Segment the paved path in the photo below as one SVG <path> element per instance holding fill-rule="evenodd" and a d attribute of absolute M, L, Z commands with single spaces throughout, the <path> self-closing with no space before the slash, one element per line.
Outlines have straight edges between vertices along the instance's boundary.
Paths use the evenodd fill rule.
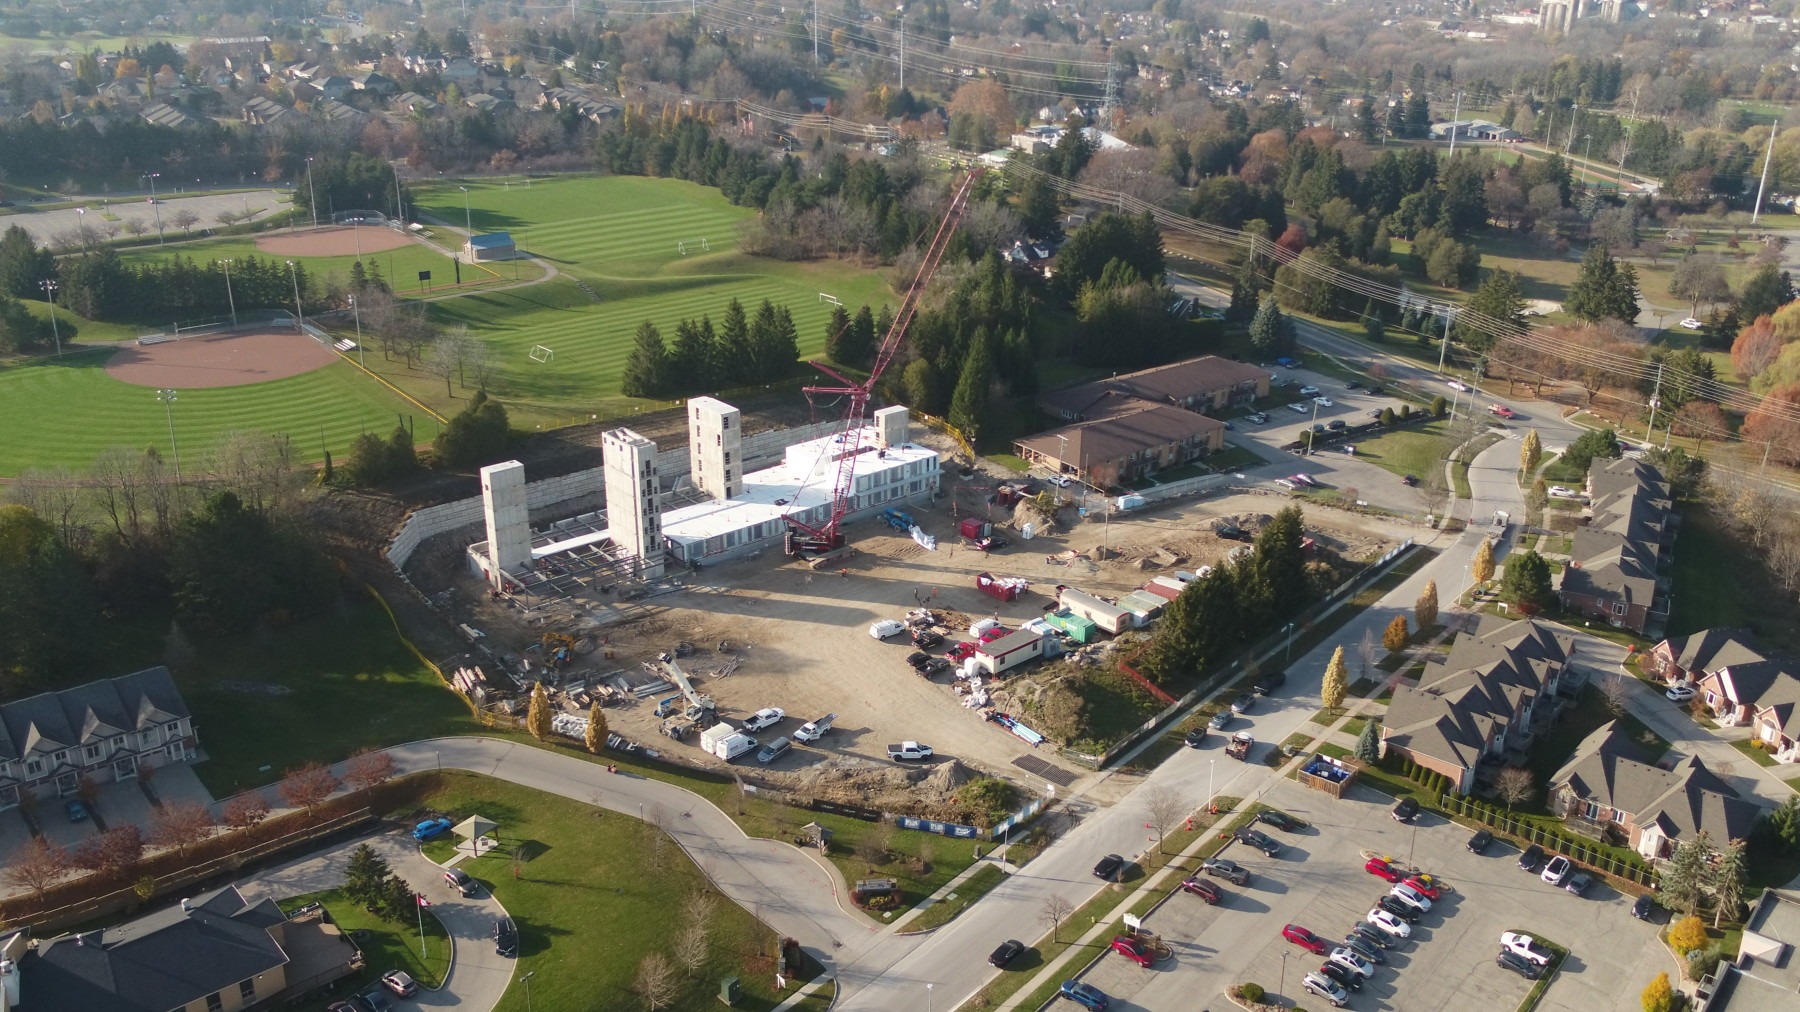
<path fill-rule="evenodd" d="M 429 991 L 422 989 L 415 1000 L 417 1007 L 454 1009 L 487 1012 L 496 1006 L 512 980 L 515 961 L 496 955 L 491 937 L 496 919 L 507 912 L 486 890 L 465 899 L 443 881 L 441 868 L 421 855 L 416 844 L 401 831 L 390 831 L 342 843 L 272 869 L 237 884 L 247 897 L 277 899 L 341 887 L 351 852 L 366 842 L 388 861 L 390 868 L 431 903 L 431 913 L 437 916 L 452 940 L 452 966 L 441 989 Z"/>

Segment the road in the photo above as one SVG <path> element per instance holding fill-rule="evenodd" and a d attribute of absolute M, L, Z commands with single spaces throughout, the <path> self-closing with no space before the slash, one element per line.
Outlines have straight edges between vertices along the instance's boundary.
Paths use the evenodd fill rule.
<path fill-rule="evenodd" d="M 240 890 L 251 900 L 267 897 L 274 900 L 341 887 L 351 851 L 368 843 L 413 890 L 430 901 L 432 914 L 439 919 L 453 943 L 453 963 L 441 988 L 420 991 L 413 1002 L 419 1007 L 487 1012 L 496 1006 L 512 980 L 515 962 L 495 954 L 492 938 L 495 921 L 507 911 L 485 890 L 472 897 L 463 897 L 443 882 L 441 867 L 422 856 L 418 848 L 404 833 L 393 831 L 349 841 L 277 867 L 238 883 Z"/>

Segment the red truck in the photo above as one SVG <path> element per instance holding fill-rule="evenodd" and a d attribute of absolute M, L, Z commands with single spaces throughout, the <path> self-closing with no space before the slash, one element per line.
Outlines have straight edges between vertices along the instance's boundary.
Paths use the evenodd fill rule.
<path fill-rule="evenodd" d="M 1009 542 L 1004 536 L 995 532 L 992 524 L 979 518 L 972 517 L 961 520 L 958 529 L 959 536 L 968 544 L 984 552 L 996 550 L 1006 546 Z"/>
<path fill-rule="evenodd" d="M 982 572 L 976 578 L 976 586 L 985 594 L 1004 602 L 1015 601 L 1027 586 L 1027 581 L 1017 578 L 998 578 L 987 572 Z"/>

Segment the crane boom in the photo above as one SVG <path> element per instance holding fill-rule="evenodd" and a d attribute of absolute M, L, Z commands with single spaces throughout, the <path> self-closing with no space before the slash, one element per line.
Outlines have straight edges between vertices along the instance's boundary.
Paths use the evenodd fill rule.
<path fill-rule="evenodd" d="M 815 551 L 828 551 L 841 545 L 840 522 L 849 510 L 856 457 L 863 451 L 859 435 L 874 386 L 892 362 L 917 312 L 925 291 L 940 266 L 969 203 L 975 183 L 984 170 L 978 166 L 968 171 L 955 188 L 949 205 L 924 255 L 891 325 L 876 354 L 869 376 L 861 381 L 853 381 L 819 360 L 808 363 L 839 382 L 836 386 L 808 386 L 802 389 L 810 397 L 822 395 L 847 397 L 849 405 L 838 441 L 839 451 L 829 517 L 823 524 L 809 524 L 790 513 L 783 517 L 790 526 L 789 555 L 802 548 Z"/>

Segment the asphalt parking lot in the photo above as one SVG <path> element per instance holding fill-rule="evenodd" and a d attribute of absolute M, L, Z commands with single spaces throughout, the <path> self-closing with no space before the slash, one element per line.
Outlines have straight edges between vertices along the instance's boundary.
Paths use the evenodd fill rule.
<path fill-rule="evenodd" d="M 1390 886 L 1364 870 L 1361 850 L 1377 851 L 1436 874 L 1454 889 L 1414 924 L 1413 938 L 1386 951 L 1387 961 L 1348 1003 L 1348 1009 L 1407 1009 L 1512 1008 L 1524 997 L 1531 983 L 1493 964 L 1501 931 L 1523 929 L 1573 950 L 1539 1008 L 1572 1010 L 1637 1009 L 1637 994 L 1656 972 L 1674 967 L 1654 938 L 1656 928 L 1629 917 L 1630 898 L 1597 884 L 1584 899 L 1554 888 L 1517 868 L 1517 850 L 1497 843 L 1482 857 L 1465 850 L 1469 831 L 1429 812 L 1420 816 L 1415 829 L 1390 819 L 1391 800 L 1363 787 L 1341 802 L 1283 780 L 1261 800 L 1311 822 L 1304 832 L 1285 833 L 1261 827 L 1284 846 L 1274 859 L 1235 843 L 1221 855 L 1249 868 L 1254 875 L 1247 888 L 1219 882 L 1226 895 L 1217 907 L 1184 893 L 1170 899 L 1144 922 L 1174 948 L 1174 958 L 1147 970 L 1110 954 L 1083 977 L 1114 998 L 1113 1009 L 1229 1008 L 1224 989 L 1250 980 L 1306 1008 L 1323 1007 L 1323 1000 L 1304 991 L 1300 979 L 1323 960 L 1280 937 L 1283 925 L 1295 922 L 1336 943 Z"/>

